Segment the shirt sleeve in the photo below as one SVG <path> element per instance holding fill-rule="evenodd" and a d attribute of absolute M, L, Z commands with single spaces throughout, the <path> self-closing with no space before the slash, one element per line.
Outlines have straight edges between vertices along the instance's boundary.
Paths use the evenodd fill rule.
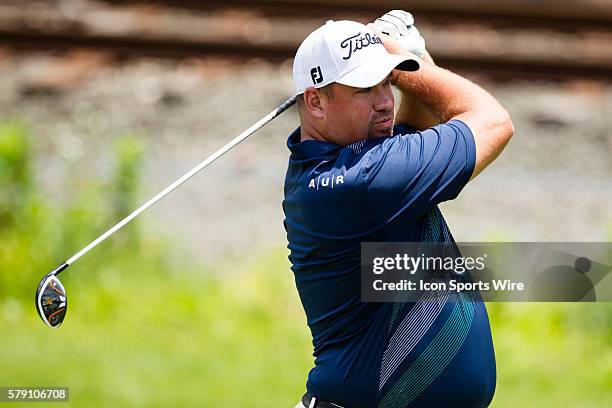
<path fill-rule="evenodd" d="M 369 204 L 377 221 L 387 222 L 402 213 L 416 217 L 439 203 L 456 198 L 471 177 L 475 166 L 476 152 L 474 137 L 468 126 L 460 120 L 452 120 L 446 123 L 421 131 L 416 131 L 408 127 L 396 126 L 396 136 L 386 139 L 368 152 L 370 161 L 364 174 L 367 187 Z"/>

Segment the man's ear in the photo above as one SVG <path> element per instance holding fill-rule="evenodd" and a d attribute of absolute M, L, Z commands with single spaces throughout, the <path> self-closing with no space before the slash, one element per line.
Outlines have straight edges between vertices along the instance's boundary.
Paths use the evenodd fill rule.
<path fill-rule="evenodd" d="M 309 112 L 310 115 L 318 119 L 323 119 L 325 116 L 325 111 L 324 106 L 326 101 L 322 100 L 326 97 L 317 89 L 313 87 L 308 87 L 304 92 L 303 97 L 305 110 Z"/>

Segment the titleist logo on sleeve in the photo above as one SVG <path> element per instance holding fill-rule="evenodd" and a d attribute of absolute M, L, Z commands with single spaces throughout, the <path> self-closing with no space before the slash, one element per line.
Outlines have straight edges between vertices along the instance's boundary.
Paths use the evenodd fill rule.
<path fill-rule="evenodd" d="M 348 48 L 348 54 L 342 58 L 346 60 L 350 59 L 353 53 L 366 47 L 373 44 L 382 44 L 382 40 L 378 36 L 367 33 L 361 37 L 361 32 L 357 33 L 357 34 L 347 38 L 340 43 L 342 49 Z"/>

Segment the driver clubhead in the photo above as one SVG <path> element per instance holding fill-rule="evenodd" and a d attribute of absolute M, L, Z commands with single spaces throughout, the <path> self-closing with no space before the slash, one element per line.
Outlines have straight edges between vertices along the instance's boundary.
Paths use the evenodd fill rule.
<path fill-rule="evenodd" d="M 48 273 L 41 281 L 38 286 L 36 293 L 36 308 L 43 322 L 52 328 L 58 327 L 64 320 L 67 308 L 67 299 L 65 290 L 61 282 L 53 273 Z"/>

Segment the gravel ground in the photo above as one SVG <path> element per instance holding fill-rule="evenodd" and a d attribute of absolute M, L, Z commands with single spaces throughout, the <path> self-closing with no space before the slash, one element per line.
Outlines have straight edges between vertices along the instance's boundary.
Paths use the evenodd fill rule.
<path fill-rule="evenodd" d="M 80 181 L 91 177 L 107 179 L 112 169 L 113 139 L 129 134 L 137 135 L 146 141 L 147 149 L 141 194 L 143 201 L 162 189 L 272 109 L 293 92 L 289 63 L 278 66 L 255 60 L 233 68 L 222 62 L 176 62 L 144 60 L 96 69 L 77 85 L 58 92 L 36 92 L 36 74 L 48 58 L 43 56 L 9 58 L 0 63 L 0 119 L 22 118 L 29 124 L 35 137 L 40 181 L 52 205 L 64 208 Z M 556 84 L 516 82 L 507 84 L 484 84 L 511 112 L 515 126 L 515 136 L 501 157 L 463 191 L 458 200 L 443 204 L 443 211 L 458 241 L 471 241 L 494 239 L 525 241 L 606 241 L 612 239 L 612 160 L 612 87 L 594 83 Z M 206 260 L 286 245 L 282 221 L 282 187 L 287 160 L 286 135 L 298 125 L 298 117 L 294 108 L 274 121 L 171 195 L 143 216 L 141 223 L 149 233 L 171 237 L 189 253 Z"/>

